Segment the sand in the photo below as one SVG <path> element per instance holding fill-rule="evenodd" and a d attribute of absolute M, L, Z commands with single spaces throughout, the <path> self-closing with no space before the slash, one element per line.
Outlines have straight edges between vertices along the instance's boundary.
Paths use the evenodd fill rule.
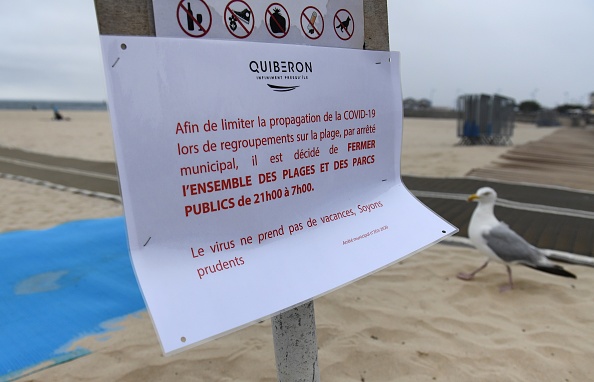
<path fill-rule="evenodd" d="M 484 261 L 474 249 L 455 245 L 437 244 L 386 269 L 316 300 L 315 304 L 321 381 L 590 381 L 594 367 L 590 359 L 594 351 L 594 293 L 591 288 L 594 278 L 593 269 L 571 265 L 563 265 L 578 276 L 577 280 L 559 278 L 524 268 L 514 269 L 516 290 L 499 294 L 498 287 L 507 281 L 504 267 L 493 263 L 472 282 L 464 282 L 455 278 L 456 272 L 472 270 Z M 28 381 L 276 381 L 276 376 L 270 319 L 171 357 L 163 357 L 147 313 L 142 311 L 111 323 L 114 330 L 102 335 L 83 339 L 72 346 L 82 345 L 92 350 L 91 354 L 61 365 L 37 372 L 22 379 Z M 97 160 L 114 160 L 108 115 L 104 112 L 70 112 L 71 122 L 50 121 L 50 113 L 41 111 L 0 111 L 0 145 L 50 154 Z M 453 177 L 462 176 L 472 169 L 487 165 L 510 147 L 458 147 L 454 120 L 405 119 L 402 156 L 402 173 L 408 175 Z M 0 232 L 18 229 L 41 229 L 72 220 L 121 215 L 121 206 L 111 201 L 53 190 L 31 184 L 0 178 L 1 201 Z M 555 131 L 517 123 L 513 141 L 516 145 L 538 139 Z"/>

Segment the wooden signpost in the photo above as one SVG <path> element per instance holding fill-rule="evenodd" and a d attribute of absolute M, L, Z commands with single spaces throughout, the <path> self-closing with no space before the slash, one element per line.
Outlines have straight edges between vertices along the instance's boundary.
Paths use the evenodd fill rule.
<path fill-rule="evenodd" d="M 285 382 L 308 381 L 319 381 L 320 377 L 313 301 L 309 301 L 303 304 L 283 312 L 273 317 L 272 321 L 278 380 Z M 95 5 L 100 35 L 138 36 L 156 36 L 152 0 L 129 0 L 124 2 L 115 0 L 95 0 Z M 389 50 L 387 1 L 383 0 L 363 0 L 364 18 L 364 48 L 370 50 Z"/>

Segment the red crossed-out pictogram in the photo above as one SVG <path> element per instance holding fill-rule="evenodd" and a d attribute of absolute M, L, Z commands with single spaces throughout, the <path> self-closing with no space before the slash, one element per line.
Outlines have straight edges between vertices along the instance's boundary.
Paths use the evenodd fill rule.
<path fill-rule="evenodd" d="M 274 37 L 279 39 L 284 37 L 288 34 L 290 27 L 290 17 L 288 12 L 284 6 L 278 3 L 273 3 L 267 7 L 265 18 L 265 22 L 268 32 Z"/>
<path fill-rule="evenodd" d="M 235 37 L 241 39 L 247 38 L 253 31 L 255 23 L 253 17 L 253 12 L 250 6 L 244 0 L 234 0 L 229 2 L 225 8 L 224 17 L 224 22 L 229 32 Z"/>
<path fill-rule="evenodd" d="M 348 10 L 344 9 L 339 9 L 334 16 L 334 29 L 337 36 L 342 40 L 349 40 L 353 36 L 354 30 L 354 22 L 352 14 Z"/>
<path fill-rule="evenodd" d="M 312 6 L 308 6 L 302 11 L 301 16 L 301 27 L 303 32 L 305 36 L 313 40 L 318 39 L 322 34 L 324 30 L 324 19 L 320 11 L 316 8 Z"/>
<path fill-rule="evenodd" d="M 197 38 L 205 36 L 208 32 L 212 24 L 212 15 L 208 6 L 203 0 L 181 0 L 177 7 L 177 20 L 180 27 L 185 34 L 191 37 Z"/>

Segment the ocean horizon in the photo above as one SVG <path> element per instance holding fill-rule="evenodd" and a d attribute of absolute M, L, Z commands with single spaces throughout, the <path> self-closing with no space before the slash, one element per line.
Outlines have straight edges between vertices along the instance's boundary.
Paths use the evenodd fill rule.
<path fill-rule="evenodd" d="M 61 101 L 39 100 L 0 100 L 0 109 L 5 110 L 51 110 L 55 107 L 60 110 L 83 110 L 87 111 L 92 110 L 107 110 L 107 101 Z"/>

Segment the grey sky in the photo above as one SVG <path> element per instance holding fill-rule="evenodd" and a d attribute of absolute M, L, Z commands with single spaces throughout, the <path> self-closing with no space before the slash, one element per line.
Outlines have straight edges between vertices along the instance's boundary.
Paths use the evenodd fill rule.
<path fill-rule="evenodd" d="M 391 49 L 401 51 L 403 92 L 405 97 L 431 99 L 437 106 L 453 106 L 457 95 L 467 93 L 498 93 L 512 97 L 519 101 L 534 98 L 546 107 L 568 102 L 587 103 L 586 98 L 594 89 L 594 0 L 447 0 L 388 0 L 391 42 Z M 92 0 L 40 0 L 20 1 L 0 0 L 3 9 L 0 15 L 0 99 L 93 100 L 106 100 L 106 94 L 96 18 Z"/>
<path fill-rule="evenodd" d="M 515 98 L 517 102 L 534 98 L 545 106 L 553 107 L 566 102 L 587 103 L 586 98 L 594 89 L 594 0 L 450 0 L 445 1 L 425 0 L 389 0 L 389 21 L 391 50 L 401 51 L 403 92 L 405 97 L 432 99 L 435 105 L 453 106 L 457 95 L 467 93 L 498 93 Z"/>
<path fill-rule="evenodd" d="M 2 12 L 0 12 L 0 99 L 67 100 L 106 100 L 106 93 L 98 31 L 93 0 L 32 0 L 26 1 L 0 0 Z"/>

